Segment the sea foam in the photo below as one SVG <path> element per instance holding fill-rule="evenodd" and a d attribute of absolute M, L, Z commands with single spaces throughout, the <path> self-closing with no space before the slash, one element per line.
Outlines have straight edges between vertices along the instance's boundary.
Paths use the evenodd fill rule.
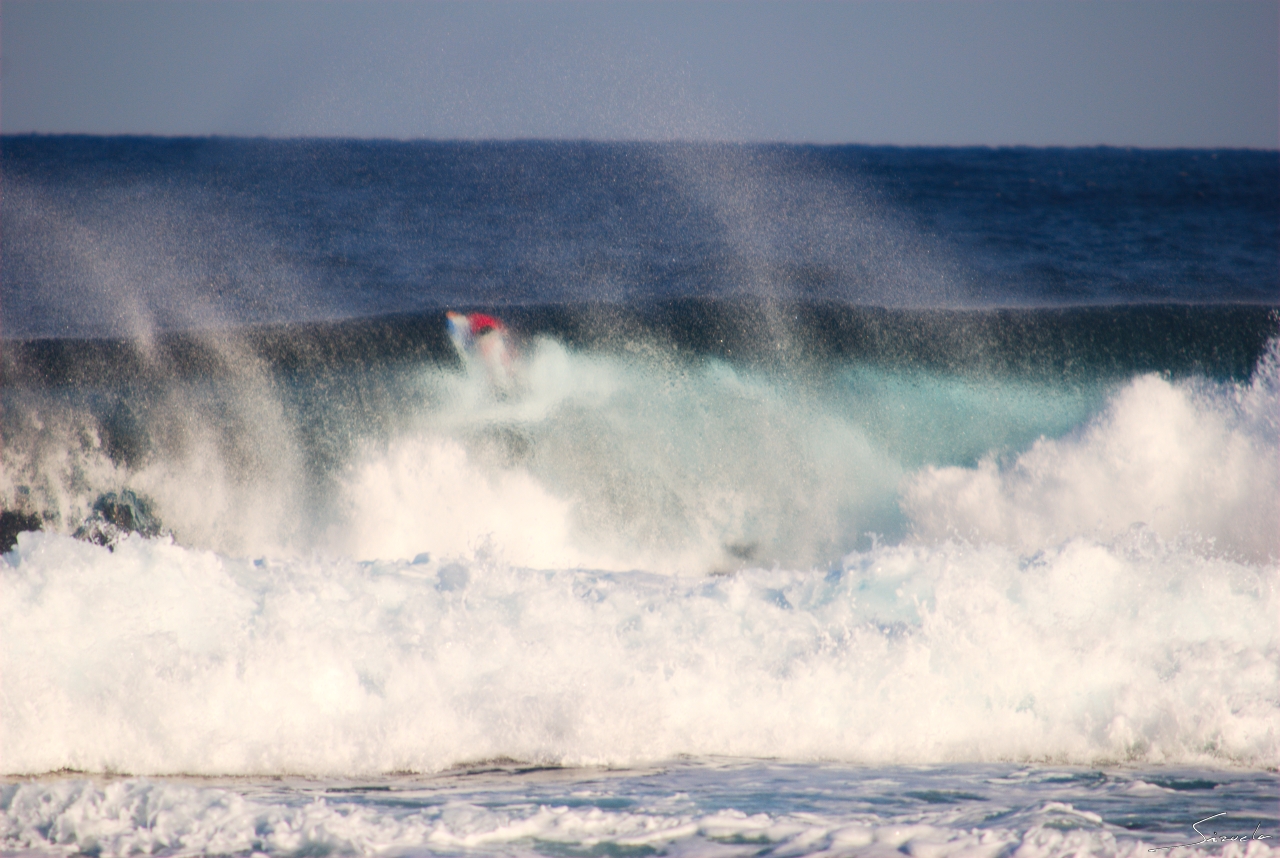
<path fill-rule="evenodd" d="M 1174 382 L 1154 374 L 1136 378 L 1115 393 L 1100 414 L 1079 430 L 1057 439 L 1043 438 L 1008 464 L 989 454 L 976 468 L 928 466 L 911 480 L 904 493 L 903 505 L 919 539 L 939 538 L 949 534 L 1030 549 L 1080 535 L 1111 539 L 1133 526 L 1147 526 L 1164 538 L 1200 541 L 1203 548 L 1257 560 L 1280 557 L 1280 388 L 1277 371 L 1277 347 L 1274 341 L 1249 384 L 1214 384 L 1193 380 Z"/>
<path fill-rule="evenodd" d="M 387 562 L 239 560 L 134 536 L 111 551 L 54 534 L 24 534 L 3 561 L 0 740 L 6 773 L 56 770 L 215 774 L 427 772 L 472 760 L 503 758 L 563 764 L 634 764 L 688 753 L 884 762 L 1015 760 L 1130 761 L 1262 765 L 1280 755 L 1277 569 L 1183 549 L 1141 530 L 1106 544 L 1081 537 L 1026 555 L 1000 545 L 892 545 L 851 554 L 832 570 L 749 570 L 713 578 L 520 568 L 478 555 Z"/>
<path fill-rule="evenodd" d="M 515 855 L 573 853 L 695 855 L 799 855 L 902 854 L 940 858 L 990 858 L 1012 854 L 1028 858 L 1089 855 L 1141 858 L 1155 851 L 1147 841 L 1067 802 L 1040 800 L 1017 812 L 1001 812 L 1001 792 L 994 792 L 995 809 L 985 797 L 964 793 L 924 810 L 901 808 L 899 813 L 872 812 L 856 799 L 849 803 L 860 809 L 750 812 L 721 807 L 678 790 L 655 796 L 643 788 L 619 799 L 606 783 L 589 779 L 570 794 L 511 796 L 497 790 L 481 795 L 446 784 L 389 783 L 369 792 L 304 785 L 302 790 L 281 796 L 281 788 L 242 783 L 233 787 L 131 779 L 99 784 L 85 779 L 0 786 L 0 845 L 9 850 L 105 855 L 158 854 L 177 856 L 216 854 L 442 854 Z M 1272 858 L 1278 851 L 1263 838 L 1228 842 L 1219 853 L 1223 858 Z M 892 772 L 908 791 L 931 783 L 926 775 Z M 1175 858 L 1203 855 L 1202 848 L 1183 847 L 1161 852 Z M 824 786 L 821 770 L 810 772 L 819 794 Z"/>

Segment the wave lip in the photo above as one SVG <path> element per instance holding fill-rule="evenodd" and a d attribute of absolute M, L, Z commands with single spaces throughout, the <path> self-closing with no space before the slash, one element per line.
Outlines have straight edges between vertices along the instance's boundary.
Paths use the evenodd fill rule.
<path fill-rule="evenodd" d="M 625 352 L 638 347 L 761 364 L 859 362 L 890 368 L 1086 380 L 1155 371 L 1222 378 L 1247 379 L 1280 330 L 1276 306 L 1268 304 L 1165 304 L 927 309 L 741 296 L 652 299 L 620 304 L 597 302 L 487 306 L 527 342 L 545 336 L 582 351 Z M 8 338 L 0 355 L 0 370 L 11 383 L 38 386 L 159 381 L 232 375 L 246 358 L 284 374 L 333 372 L 348 368 L 423 362 L 455 367 L 458 359 L 448 338 L 441 310 L 330 321 L 231 326 L 181 331 L 156 331 L 143 338 Z"/>

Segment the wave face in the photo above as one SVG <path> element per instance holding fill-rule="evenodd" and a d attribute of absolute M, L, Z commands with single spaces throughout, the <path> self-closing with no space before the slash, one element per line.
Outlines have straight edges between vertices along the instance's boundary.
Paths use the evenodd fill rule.
<path fill-rule="evenodd" d="M 72 534 L 106 492 L 139 491 L 180 544 L 227 553 L 285 555 L 316 551 L 362 559 L 469 554 L 484 544 L 514 565 L 694 573 L 776 563 L 793 569 L 833 563 L 874 535 L 883 542 L 956 537 L 1034 549 L 1076 536 L 1111 539 L 1141 521 L 1166 540 L 1203 538 L 1227 555 L 1259 560 L 1275 554 L 1276 345 L 1254 348 L 1256 366 L 1248 380 L 1206 377 L 1195 363 L 1179 377 L 1118 371 L 1109 361 L 1074 374 L 1009 370 L 1000 356 L 1010 345 L 983 348 L 1005 371 L 940 369 L 883 353 L 875 359 L 816 359 L 807 353 L 774 362 L 695 352 L 675 341 L 642 337 L 595 348 L 569 347 L 549 336 L 530 334 L 511 384 L 498 389 L 482 367 L 403 358 L 370 362 L 323 356 L 304 367 L 231 337 L 202 343 L 205 373 L 191 377 L 162 351 L 122 342 L 109 370 L 70 381 L 57 375 L 6 391 L 3 502 L 44 516 L 46 528 Z"/>

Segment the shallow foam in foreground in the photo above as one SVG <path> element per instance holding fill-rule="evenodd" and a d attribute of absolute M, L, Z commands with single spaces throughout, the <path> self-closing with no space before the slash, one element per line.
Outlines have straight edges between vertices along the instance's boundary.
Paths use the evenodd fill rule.
<path fill-rule="evenodd" d="M 1215 771 L 1074 770 L 1062 767 L 981 766 L 860 768 L 830 764 L 686 760 L 644 770 L 522 770 L 500 766 L 430 778 L 397 776 L 356 783 L 345 780 L 202 781 L 194 779 L 41 780 L 0 785 L 0 849 L 105 855 L 328 854 L 564 855 L 568 854 L 761 855 L 884 855 L 1053 858 L 1077 855 L 1142 856 L 1157 851 L 1186 858 L 1214 849 L 1226 858 L 1271 858 L 1275 849 L 1274 775 Z M 1232 839 L 1198 846 L 1189 823 L 1203 818 L 1206 795 L 1232 810 L 1217 813 L 1203 831 Z"/>

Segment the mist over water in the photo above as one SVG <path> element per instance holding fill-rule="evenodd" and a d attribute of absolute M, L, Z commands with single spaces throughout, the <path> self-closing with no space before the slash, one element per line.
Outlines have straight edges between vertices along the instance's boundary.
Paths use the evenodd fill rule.
<path fill-rule="evenodd" d="M 1273 153 L 1089 149 L 1005 150 L 661 144 L 502 143 L 57 137 L 4 138 L 4 336 L 144 336 L 147 331 L 548 302 L 630 302 L 656 297 L 749 295 L 774 299 L 830 300 L 880 306 L 1044 306 L 1165 302 L 1274 304 L 1277 287 L 1277 163 Z"/>

